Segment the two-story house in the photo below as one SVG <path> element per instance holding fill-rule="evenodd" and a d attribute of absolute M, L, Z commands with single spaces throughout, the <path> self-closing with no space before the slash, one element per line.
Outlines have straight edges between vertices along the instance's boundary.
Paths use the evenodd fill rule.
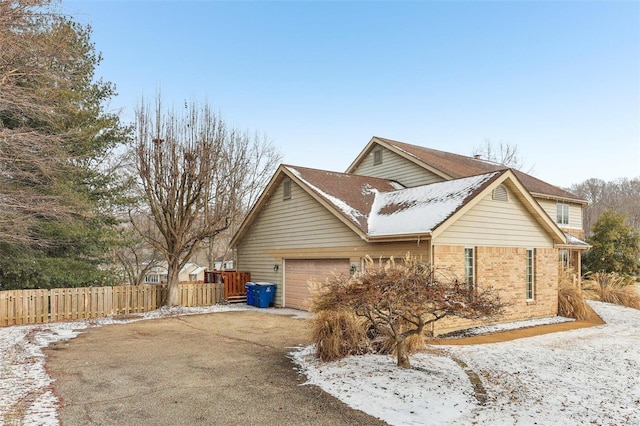
<path fill-rule="evenodd" d="M 281 165 L 232 240 L 239 268 L 250 271 L 254 280 L 271 282 L 277 285 L 276 305 L 306 310 L 310 293 L 310 282 L 320 283 L 333 274 L 348 274 L 360 270 L 367 255 L 375 259 L 401 258 L 409 252 L 475 286 L 493 286 L 510 305 L 502 321 L 555 315 L 557 311 L 557 295 L 559 259 L 579 272 L 580 252 L 590 247 L 582 241 L 582 209 L 586 202 L 563 190 L 524 173 L 484 160 L 373 137 L 344 173 Z M 436 334 L 471 325 L 460 320 L 446 320 L 437 325 Z"/>

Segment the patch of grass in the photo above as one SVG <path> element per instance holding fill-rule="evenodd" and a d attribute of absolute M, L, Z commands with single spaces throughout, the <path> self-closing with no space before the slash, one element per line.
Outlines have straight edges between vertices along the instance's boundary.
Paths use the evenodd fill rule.
<path fill-rule="evenodd" d="M 589 274 L 588 278 L 583 283 L 583 287 L 586 297 L 608 303 L 612 303 L 637 309 L 640 309 L 640 296 L 635 288 L 636 281 L 631 277 L 621 275 L 614 273 L 606 273 L 601 272 Z"/>
<path fill-rule="evenodd" d="M 340 359 L 350 355 L 354 355 L 363 354 L 369 352 L 369 342 L 365 322 L 362 318 L 358 318 L 354 314 L 344 311 L 336 311 L 324 310 L 316 313 L 312 321 L 312 338 L 316 345 L 316 354 L 321 361 L 331 361 Z"/>

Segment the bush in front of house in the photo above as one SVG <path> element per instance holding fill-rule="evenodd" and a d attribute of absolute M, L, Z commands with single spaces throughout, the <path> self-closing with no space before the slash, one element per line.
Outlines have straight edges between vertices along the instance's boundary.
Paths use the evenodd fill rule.
<path fill-rule="evenodd" d="M 573 270 L 569 269 L 562 269 L 559 274 L 558 291 L 558 315 L 569 318 L 573 318 L 577 320 L 586 320 L 591 314 L 591 310 L 585 300 L 583 291 L 578 284 L 574 282 L 573 275 Z"/>
<path fill-rule="evenodd" d="M 408 254 L 400 263 L 392 259 L 384 264 L 376 264 L 368 257 L 363 272 L 348 276 L 340 276 L 330 279 L 316 290 L 312 303 L 312 310 L 316 315 L 314 320 L 315 340 L 320 359 L 336 359 L 350 354 L 363 352 L 396 353 L 398 367 L 410 368 L 409 354 L 413 349 L 423 347 L 422 339 L 433 323 L 447 316 L 453 316 L 470 319 L 490 318 L 499 314 L 504 306 L 497 294 L 491 289 L 479 289 L 447 276 Z M 363 330 L 368 341 L 361 340 Z M 360 331 L 356 334 L 351 330 L 359 327 Z"/>

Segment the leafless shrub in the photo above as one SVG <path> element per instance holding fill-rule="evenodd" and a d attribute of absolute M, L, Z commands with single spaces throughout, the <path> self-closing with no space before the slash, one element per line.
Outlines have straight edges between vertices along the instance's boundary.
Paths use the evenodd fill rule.
<path fill-rule="evenodd" d="M 475 319 L 494 316 L 500 313 L 504 305 L 495 292 L 490 289 L 483 290 L 472 287 L 443 275 L 430 266 L 407 254 L 402 263 L 397 263 L 392 259 L 384 265 L 377 265 L 368 257 L 365 270 L 350 277 L 341 276 L 330 279 L 314 297 L 311 309 L 318 314 L 325 311 L 348 311 L 366 320 L 370 339 L 378 345 L 378 350 L 387 351 L 395 351 L 399 367 L 410 368 L 408 339 L 417 338 L 416 346 L 429 325 L 447 316 Z"/>
<path fill-rule="evenodd" d="M 312 338 L 316 345 L 316 352 L 319 359 L 323 361 L 332 361 L 343 358 L 350 355 L 357 355 L 366 353 L 370 351 L 370 345 L 367 335 L 366 325 L 364 319 L 358 317 L 351 312 L 343 311 L 324 310 L 315 315 L 312 322 Z"/>
<path fill-rule="evenodd" d="M 585 300 L 583 292 L 573 281 L 573 271 L 570 269 L 563 269 L 559 275 L 558 306 L 558 315 L 579 320 L 587 319 L 591 313 L 590 309 Z"/>

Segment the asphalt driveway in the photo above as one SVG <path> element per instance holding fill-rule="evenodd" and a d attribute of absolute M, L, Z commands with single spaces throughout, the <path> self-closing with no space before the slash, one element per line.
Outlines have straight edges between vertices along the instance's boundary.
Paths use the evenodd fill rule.
<path fill-rule="evenodd" d="M 375 425 L 384 423 L 348 406 L 314 386 L 301 386 L 305 379 L 295 371 L 295 366 L 286 356 L 292 347 L 309 343 L 307 320 L 250 311 L 235 311 L 222 313 L 168 318 L 94 328 L 71 340 L 50 345 L 46 350 L 48 371 L 55 380 L 54 387 L 63 404 L 58 414 L 62 425 L 345 425 Z"/>

